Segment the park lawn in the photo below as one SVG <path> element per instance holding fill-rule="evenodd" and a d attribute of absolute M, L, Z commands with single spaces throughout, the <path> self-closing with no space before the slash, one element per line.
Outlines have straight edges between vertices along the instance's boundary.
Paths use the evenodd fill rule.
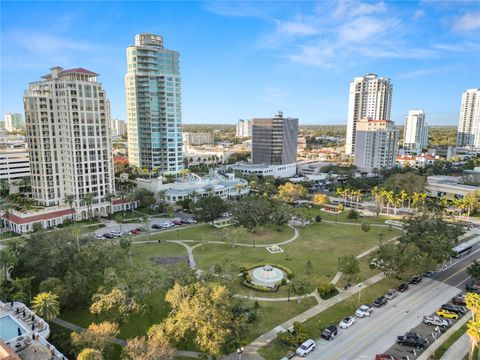
<path fill-rule="evenodd" d="M 357 284 L 365 280 L 378 274 L 381 271 L 377 269 L 371 269 L 369 265 L 370 254 L 358 259 L 360 270 L 359 274 L 351 277 L 349 282 L 352 286 Z M 339 288 L 343 288 L 347 283 L 347 276 L 343 274 L 342 275 L 336 285 L 338 289 Z"/>
<path fill-rule="evenodd" d="M 130 219 L 132 219 L 139 218 L 150 215 L 140 209 L 136 209 L 132 211 L 128 210 L 123 212 L 117 212 L 113 214 L 110 214 L 109 217 L 110 218 L 118 222 L 123 222 L 124 220 L 126 221 Z"/>
<path fill-rule="evenodd" d="M 392 217 L 384 215 L 376 216 L 361 216 L 357 219 L 348 219 L 347 217 L 350 209 L 348 208 L 344 210 L 339 214 L 335 214 L 321 210 L 321 208 L 317 206 L 313 206 L 310 208 L 306 208 L 308 213 L 313 217 L 319 214 L 322 220 L 343 222 L 356 223 L 360 223 L 367 222 L 371 224 L 384 224 L 386 220 L 392 219 Z"/>
<path fill-rule="evenodd" d="M 352 314 L 358 308 L 359 302 L 359 297 L 357 293 L 329 308 L 304 322 L 309 337 L 314 339 L 318 338 L 325 327 L 331 324 L 338 324 L 344 318 Z M 393 278 L 385 278 L 377 283 L 362 290 L 361 292 L 360 303 L 367 303 L 371 302 L 376 298 L 384 294 L 389 289 L 398 285 L 400 281 Z M 270 343 L 259 350 L 259 354 L 266 360 L 277 360 L 287 355 L 294 350 L 274 340 Z"/>
<path fill-rule="evenodd" d="M 258 226 L 254 234 L 246 233 L 240 235 L 236 233 L 234 227 L 216 228 L 208 224 L 203 224 L 192 227 L 183 228 L 178 228 L 172 231 L 153 233 L 148 238 L 152 240 L 173 240 L 216 241 L 225 242 L 232 247 L 232 237 L 234 237 L 237 244 L 245 244 L 252 245 L 254 241 L 256 245 L 267 245 L 285 241 L 293 237 L 294 231 L 287 226 L 278 227 L 273 225 L 262 226 Z"/>
<path fill-rule="evenodd" d="M 271 254 L 264 248 L 243 247 L 238 246 L 233 249 L 231 245 L 213 244 L 205 244 L 205 251 L 200 247 L 194 249 L 195 260 L 199 268 L 208 269 L 228 258 L 239 267 L 252 267 L 264 264 L 279 264 L 291 269 L 296 276 L 304 275 L 310 278 L 316 283 L 323 282 L 330 282 L 337 270 L 338 257 L 347 254 L 352 254 L 356 255 L 378 244 L 379 234 L 383 234 L 385 240 L 400 234 L 400 230 L 374 227 L 367 233 L 363 232 L 360 227 L 338 224 L 316 223 L 300 230 L 300 235 L 298 239 L 291 243 L 281 246 L 285 253 Z M 305 275 L 305 265 L 309 259 L 312 263 L 312 274 Z M 258 292 L 256 296 L 261 296 L 262 292 Z M 290 259 L 287 260 L 287 253 Z"/>
<path fill-rule="evenodd" d="M 134 265 L 146 266 L 160 266 L 155 264 L 152 260 L 153 257 L 183 256 L 187 257 L 187 250 L 181 245 L 174 243 L 168 243 L 165 242 L 161 243 L 151 243 L 133 244 L 131 249 L 132 253 L 132 259 Z M 187 258 L 180 263 L 187 263 Z"/>

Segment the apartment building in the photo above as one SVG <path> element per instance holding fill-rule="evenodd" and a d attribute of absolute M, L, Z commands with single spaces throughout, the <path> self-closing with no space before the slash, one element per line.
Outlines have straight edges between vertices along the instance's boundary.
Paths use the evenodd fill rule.
<path fill-rule="evenodd" d="M 236 136 L 240 138 L 244 138 L 253 136 L 252 135 L 252 124 L 251 120 L 249 120 L 239 119 L 236 126 Z"/>
<path fill-rule="evenodd" d="M 214 138 L 212 134 L 208 133 L 191 133 L 185 132 L 182 134 L 183 140 L 183 144 L 186 145 L 191 145 L 195 146 L 202 145 L 212 145 L 214 142 Z"/>
<path fill-rule="evenodd" d="M 30 156 L 32 197 L 44 206 L 66 205 L 64 200 L 67 195 L 73 195 L 75 199 L 75 206 L 78 210 L 77 219 L 87 218 L 87 203 L 83 200 L 87 194 L 93 194 L 93 202 L 90 207 L 93 216 L 110 213 L 110 204 L 105 199 L 105 195 L 115 193 L 110 124 L 110 104 L 106 93 L 97 79 L 98 74 L 82 68 L 66 69 L 54 66 L 49 74 L 42 76 L 42 80 L 30 83 L 24 95 L 24 104 L 26 119 L 26 134 Z"/>
<path fill-rule="evenodd" d="M 429 129 L 426 123 L 425 118 L 425 114 L 423 110 L 410 110 L 405 120 L 403 147 L 405 154 L 412 154 L 410 153 L 420 154 L 422 153 L 422 149 L 427 147 L 428 143 L 428 137 Z"/>
<path fill-rule="evenodd" d="M 345 153 L 355 155 L 356 143 L 357 125 L 359 121 L 363 119 L 372 120 L 390 120 L 392 96 L 393 86 L 389 78 L 379 77 L 375 74 L 366 74 L 365 76 L 357 77 L 350 83 L 347 123 L 347 129 Z"/>
<path fill-rule="evenodd" d="M 179 52 L 164 48 L 163 39 L 160 35 L 142 33 L 135 36 L 135 44 L 127 47 L 127 63 L 128 67 L 125 82 L 127 105 L 128 152 L 130 165 L 151 170 L 155 168 L 164 173 L 176 173 L 183 168 L 181 114 L 181 81 L 179 65 Z"/>
<path fill-rule="evenodd" d="M 364 119 L 357 122 L 356 141 L 355 164 L 361 172 L 373 172 L 375 169 L 390 168 L 394 167 L 396 158 L 398 137 L 398 132 L 392 121 L 382 120 L 370 120 Z"/>
<path fill-rule="evenodd" d="M 457 135 L 457 146 L 480 150 L 480 88 L 473 89 L 468 89 L 463 93 L 462 98 Z"/>

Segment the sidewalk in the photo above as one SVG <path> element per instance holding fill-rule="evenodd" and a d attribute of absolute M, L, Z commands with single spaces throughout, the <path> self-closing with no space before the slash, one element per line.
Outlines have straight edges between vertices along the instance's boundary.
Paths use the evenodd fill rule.
<path fill-rule="evenodd" d="M 266 333 L 260 336 L 251 343 L 244 347 L 244 354 L 242 354 L 242 358 L 249 359 L 262 359 L 257 353 L 259 349 L 275 339 L 277 332 L 285 331 L 292 326 L 295 321 L 303 322 L 324 311 L 336 304 L 367 287 L 376 283 L 385 278 L 384 274 L 380 273 L 364 281 L 363 286 L 359 287 L 358 285 L 352 287 L 327 300 L 323 300 L 317 305 L 309 309 L 303 313 L 295 317 L 290 319 Z M 226 358 L 234 359 L 238 358 L 238 354 L 234 353 L 227 356 Z"/>
<path fill-rule="evenodd" d="M 470 340 L 467 334 L 466 333 L 460 337 L 445 353 L 442 357 L 441 359 L 444 360 L 452 360 L 463 359 L 466 354 L 468 353 L 470 346 Z"/>

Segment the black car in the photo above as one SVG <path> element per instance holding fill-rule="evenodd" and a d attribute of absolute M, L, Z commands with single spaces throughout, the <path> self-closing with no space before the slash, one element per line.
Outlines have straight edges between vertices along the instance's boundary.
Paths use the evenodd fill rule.
<path fill-rule="evenodd" d="M 397 289 L 398 292 L 404 292 L 409 289 L 409 287 L 408 283 L 402 283 Z"/>
<path fill-rule="evenodd" d="M 417 284 L 421 282 L 422 280 L 422 278 L 420 276 L 416 275 L 412 277 L 409 282 L 411 284 Z"/>
<path fill-rule="evenodd" d="M 378 298 L 373 302 L 373 306 L 379 308 L 387 304 L 388 300 L 385 296 L 382 296 Z"/>
<path fill-rule="evenodd" d="M 459 315 L 463 315 L 468 311 L 465 307 L 457 305 L 449 304 L 444 304 L 440 307 L 443 309 L 448 311 L 453 312 Z"/>
<path fill-rule="evenodd" d="M 424 337 L 423 337 L 416 333 L 410 332 L 402 336 L 398 336 L 397 339 L 397 343 L 404 346 L 408 346 L 417 348 L 421 349 L 425 349 L 429 345 L 428 340 Z"/>
<path fill-rule="evenodd" d="M 466 295 L 459 294 L 461 295 L 458 295 L 453 298 L 452 299 L 452 303 L 456 305 L 466 306 Z"/>
<path fill-rule="evenodd" d="M 338 330 L 336 326 L 334 325 L 330 325 L 322 332 L 321 337 L 329 341 L 333 339 L 336 335 L 337 337 Z"/>
<path fill-rule="evenodd" d="M 161 228 L 158 224 L 154 224 L 150 227 L 153 229 L 161 229 Z"/>
<path fill-rule="evenodd" d="M 105 238 L 112 239 L 115 237 L 110 233 L 104 233 L 103 236 Z"/>
<path fill-rule="evenodd" d="M 475 293 L 480 294 L 480 283 L 477 281 L 469 281 L 466 286 L 466 290 L 467 292 L 471 292 Z"/>

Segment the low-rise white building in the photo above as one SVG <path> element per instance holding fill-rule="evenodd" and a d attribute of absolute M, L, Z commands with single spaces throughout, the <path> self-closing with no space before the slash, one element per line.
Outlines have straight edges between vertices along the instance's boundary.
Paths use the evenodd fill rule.
<path fill-rule="evenodd" d="M 208 196 L 218 196 L 224 199 L 228 199 L 249 194 L 250 191 L 247 180 L 236 178 L 234 174 L 230 174 L 222 175 L 214 174 L 204 177 L 200 177 L 194 174 L 189 175 L 173 183 L 163 183 L 162 178 L 146 179 L 136 179 L 137 187 L 146 189 L 154 193 L 158 198 L 171 204 L 175 204 L 176 202 L 188 199 L 192 199 L 194 202 L 203 197 Z"/>
<path fill-rule="evenodd" d="M 458 199 L 462 198 L 468 194 L 479 190 L 479 187 L 475 186 L 465 185 L 461 183 L 463 177 L 447 176 L 428 176 L 427 179 L 427 184 L 426 188 L 428 192 L 429 196 L 435 197 L 439 197 L 446 196 L 452 199 Z"/>
<path fill-rule="evenodd" d="M 237 172 L 237 171 L 244 175 L 255 175 L 259 177 L 272 176 L 278 178 L 287 178 L 291 177 L 295 175 L 297 170 L 297 163 L 275 165 L 255 164 L 251 164 L 240 162 L 232 165 L 227 165 L 227 169 L 230 169 Z"/>

